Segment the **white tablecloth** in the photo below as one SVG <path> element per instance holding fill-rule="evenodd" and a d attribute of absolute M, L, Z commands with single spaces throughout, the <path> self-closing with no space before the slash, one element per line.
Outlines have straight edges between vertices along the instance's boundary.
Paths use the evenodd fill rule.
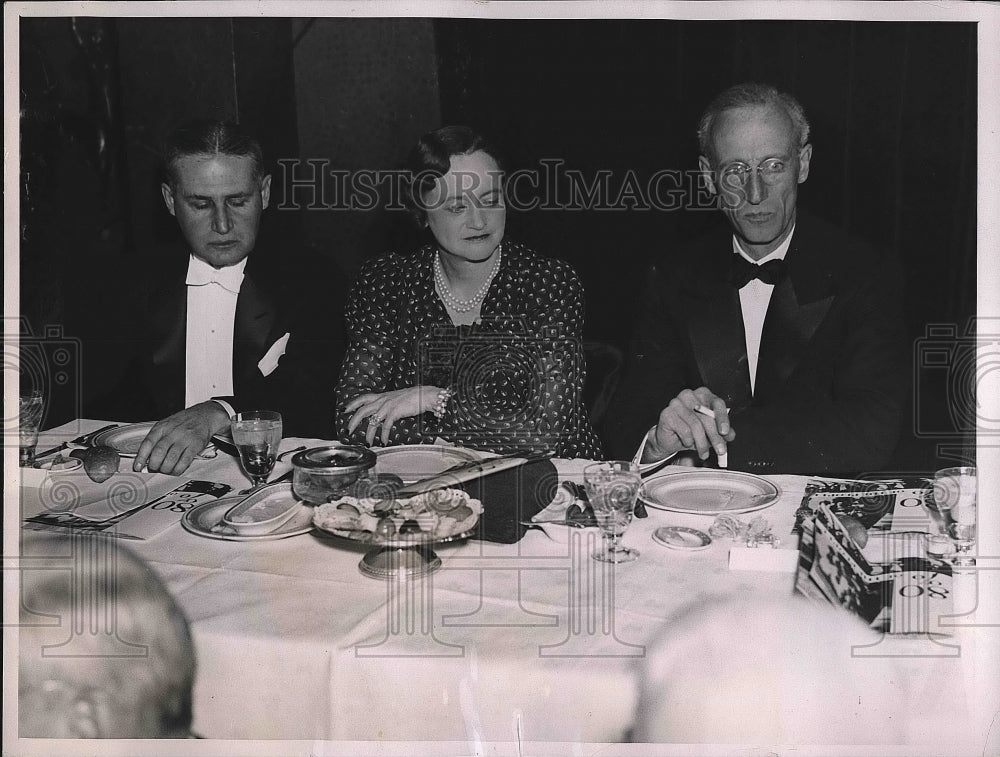
<path fill-rule="evenodd" d="M 703 551 L 682 552 L 664 548 L 651 540 L 652 530 L 661 525 L 687 525 L 707 530 L 712 518 L 650 510 L 649 518 L 633 521 L 623 542 L 642 551 L 639 561 L 609 568 L 588 557 L 598 537 L 596 529 L 576 530 L 550 526 L 553 538 L 534 530 L 513 546 L 470 541 L 436 547 L 444 567 L 429 577 L 401 584 L 368 579 L 356 567 L 365 549 L 312 534 L 256 543 L 208 540 L 186 532 L 179 522 L 148 541 L 128 542 L 164 579 L 191 622 L 198 658 L 194 729 L 206 738 L 457 742 L 456 753 L 468 753 L 486 742 L 613 742 L 621 739 L 633 716 L 636 671 L 646 645 L 674 609 L 690 601 L 733 592 L 762 597 L 791 595 L 795 575 L 787 572 L 737 571 L 728 569 L 729 540 L 716 540 Z M 785 540 L 782 548 L 795 549 L 790 531 L 806 478 L 774 476 L 783 494 L 777 504 L 761 512 Z M 959 656 L 928 657 L 915 674 L 925 693 L 933 693 L 935 680 L 971 680 Z M 248 484 L 234 458 L 225 455 L 195 462 L 187 475 L 243 488 Z M 930 719 L 911 727 L 914 743 L 939 743 L 941 725 Z M 561 475 L 579 480 L 585 461 L 556 461 Z M 41 437 L 39 449 L 66 437 L 50 432 Z M 104 425 L 98 421 L 82 421 L 74 433 Z M 926 639 L 912 647 L 920 654 L 935 645 Z M 286 438 L 283 450 L 310 442 Z M 969 736 L 982 746 L 986 730 Z M 952 731 L 943 743 L 957 743 Z"/>

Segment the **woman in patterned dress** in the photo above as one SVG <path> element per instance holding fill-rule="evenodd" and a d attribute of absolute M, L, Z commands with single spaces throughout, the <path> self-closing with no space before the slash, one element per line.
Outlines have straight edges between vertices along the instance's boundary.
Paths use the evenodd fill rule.
<path fill-rule="evenodd" d="M 529 450 L 549 451 L 560 457 L 600 458 L 600 447 L 581 402 L 584 370 L 581 336 L 584 307 L 582 287 L 574 271 L 565 262 L 544 257 L 504 237 L 506 213 L 501 162 L 487 140 L 466 126 L 449 126 L 422 136 L 410 157 L 411 182 L 408 197 L 413 215 L 435 240 L 408 256 L 390 253 L 367 262 L 356 281 L 346 309 L 349 344 L 337 389 L 337 429 L 344 442 L 389 445 L 433 442 L 438 438 L 463 446 L 500 453 Z"/>

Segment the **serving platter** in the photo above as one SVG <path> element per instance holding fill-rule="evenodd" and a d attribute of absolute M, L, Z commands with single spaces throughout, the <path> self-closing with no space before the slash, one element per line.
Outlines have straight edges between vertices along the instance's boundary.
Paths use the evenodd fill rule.
<path fill-rule="evenodd" d="M 221 523 L 226 512 L 241 500 L 245 499 L 247 495 L 234 495 L 203 504 L 188 511 L 182 516 L 181 523 L 183 528 L 194 534 L 205 538 L 228 541 L 266 541 L 283 539 L 308 533 L 313 529 L 312 519 L 313 508 L 303 504 L 300 511 L 289 520 L 271 532 L 260 535 L 240 535 Z"/>
<path fill-rule="evenodd" d="M 432 445 L 415 444 L 403 445 L 376 450 L 377 460 L 374 470 L 376 474 L 395 474 L 407 485 L 440 474 L 453 467 L 480 460 L 480 456 L 470 450 L 442 445 Z"/>
<path fill-rule="evenodd" d="M 319 505 L 313 513 L 313 525 L 317 533 L 334 536 L 373 547 L 359 562 L 359 570 L 367 576 L 384 579 L 407 579 L 428 574 L 441 566 L 441 561 L 430 546 L 466 538 L 473 533 L 483 511 L 482 504 L 462 490 L 442 489 L 401 500 L 380 500 L 345 496 L 338 501 Z"/>
<path fill-rule="evenodd" d="M 781 492 L 773 483 L 754 475 L 735 471 L 712 470 L 660 474 L 647 479 L 640 490 L 639 499 L 649 507 L 678 513 L 708 515 L 717 515 L 725 513 L 743 513 L 764 509 L 776 502 Z"/>

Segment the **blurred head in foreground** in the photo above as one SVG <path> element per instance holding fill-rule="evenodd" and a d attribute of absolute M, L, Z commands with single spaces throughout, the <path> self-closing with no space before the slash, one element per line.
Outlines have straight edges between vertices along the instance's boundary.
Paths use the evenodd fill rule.
<path fill-rule="evenodd" d="M 903 742 L 908 692 L 894 658 L 852 656 L 852 646 L 877 644 L 880 638 L 861 620 L 840 609 L 791 597 L 782 601 L 727 598 L 685 607 L 667 622 L 661 635 L 648 647 L 640 675 L 639 699 L 631 739 L 642 742 L 770 744 L 878 744 Z"/>
<path fill-rule="evenodd" d="M 191 701 L 196 662 L 187 621 L 161 582 L 141 560 L 111 538 L 73 535 L 72 539 L 35 538 L 24 541 L 19 639 L 19 736 L 30 738 L 187 738 L 192 718 Z"/>

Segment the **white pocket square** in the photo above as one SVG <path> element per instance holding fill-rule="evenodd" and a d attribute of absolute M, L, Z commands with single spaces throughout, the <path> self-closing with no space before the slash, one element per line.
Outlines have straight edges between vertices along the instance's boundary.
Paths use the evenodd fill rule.
<path fill-rule="evenodd" d="M 259 362 L 258 367 L 264 377 L 268 377 L 277 367 L 281 356 L 284 355 L 290 336 L 290 332 L 286 332 L 283 336 L 276 340 Z"/>

